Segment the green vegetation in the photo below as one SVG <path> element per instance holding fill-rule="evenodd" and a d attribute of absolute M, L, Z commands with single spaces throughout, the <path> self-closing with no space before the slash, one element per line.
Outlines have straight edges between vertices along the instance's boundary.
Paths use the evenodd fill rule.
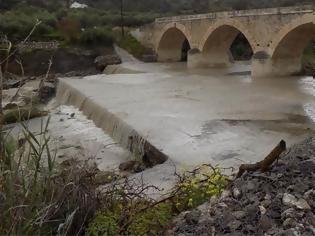
<path fill-rule="evenodd" d="M 111 29 L 110 29 L 106 27 L 101 27 L 103 28 L 91 28 L 86 30 L 81 33 L 80 39 L 79 41 L 81 45 L 89 46 L 90 45 L 112 45 L 114 41 L 113 33 L 112 33 Z"/>
<path fill-rule="evenodd" d="M 103 235 L 114 236 L 123 234 L 124 235 L 159 235 L 163 230 L 163 229 L 172 218 L 174 215 L 172 211 L 171 205 L 167 203 L 162 203 L 154 207 L 150 207 L 146 210 L 142 212 L 132 216 L 133 218 L 129 225 L 126 224 L 126 229 L 121 230 L 119 225 L 122 219 L 119 218 L 126 214 L 131 214 L 136 212 L 135 206 L 140 207 L 142 202 L 142 207 L 146 207 L 151 203 L 140 200 L 132 206 L 129 206 L 129 209 L 122 209 L 122 204 L 121 207 L 117 206 L 114 212 L 107 209 L 98 213 L 95 218 L 89 226 L 88 231 L 88 235 L 93 236 Z M 131 209 L 133 212 L 125 212 Z"/>
<path fill-rule="evenodd" d="M 127 32 L 123 38 L 121 35 L 121 34 L 116 32 L 116 43 L 121 47 L 128 51 L 131 54 L 138 58 L 142 58 L 140 57 L 146 52 L 146 48 L 130 34 L 128 33 Z"/>
<path fill-rule="evenodd" d="M 23 129 L 23 137 L 18 140 L 5 136 L 5 152 L 0 159 L 0 235 L 74 235 L 81 232 L 83 227 L 93 214 L 97 203 L 94 187 L 85 182 L 84 171 L 78 171 L 75 167 L 65 170 L 59 169 L 55 162 L 55 153 L 51 151 L 49 146 L 50 140 L 48 133 L 49 118 L 46 124 L 42 120 L 40 134 L 36 135 L 28 130 L 27 126 L 22 123 Z"/>
<path fill-rule="evenodd" d="M 87 3 L 89 7 L 85 9 L 68 9 L 71 0 L 0 0 L 0 31 L 13 41 L 23 40 L 38 19 L 43 22 L 34 33 L 31 39 L 36 40 L 62 40 L 69 41 L 69 35 L 64 33 L 65 28 L 72 26 L 74 27 L 69 34 L 75 30 L 76 37 L 70 37 L 72 43 L 81 43 L 85 44 L 98 43 L 98 41 L 104 39 L 104 44 L 110 44 L 112 40 L 108 29 L 121 25 L 120 6 L 120 1 L 114 0 L 86 0 L 81 2 Z M 128 27 L 133 27 L 145 24 L 151 22 L 157 17 L 178 14 L 189 14 L 224 10 L 258 8 L 304 4 L 313 3 L 309 0 L 271 0 L 267 1 L 255 0 L 224 0 L 220 1 L 212 0 L 180 0 L 176 1 L 166 0 L 124 0 L 124 25 Z M 98 40 L 92 42 L 93 34 Z"/>
<path fill-rule="evenodd" d="M 21 3 L 9 10 L 3 11 L 0 15 L 0 31 L 2 35 L 7 37 L 14 42 L 18 42 L 24 39 L 34 26 L 37 20 L 41 20 L 41 23 L 31 37 L 31 40 L 41 40 L 45 41 L 54 40 L 63 41 L 67 44 L 76 44 L 84 46 L 92 46 L 101 44 L 104 46 L 110 46 L 113 42 L 112 28 L 121 25 L 121 18 L 120 13 L 114 10 L 109 11 L 95 8 L 79 9 L 69 9 L 67 10 L 60 5 L 58 9 L 55 5 L 53 10 L 49 7 L 45 8 L 37 4 L 31 6 Z M 158 15 L 150 13 L 125 12 L 124 21 L 124 25 L 127 27 L 133 27 L 145 24 L 153 21 Z"/>
<path fill-rule="evenodd" d="M 169 224 L 171 219 L 179 213 L 196 207 L 204 203 L 212 196 L 219 195 L 227 183 L 227 178 L 221 174 L 220 170 L 207 165 L 204 165 L 191 172 L 185 171 L 183 175 L 179 175 L 178 183 L 174 188 L 167 198 L 158 202 L 151 200 L 146 197 L 139 198 L 145 188 L 128 191 L 127 187 L 115 186 L 108 191 L 113 193 L 114 198 L 107 199 L 105 206 L 96 216 L 94 220 L 90 223 L 87 233 L 91 236 L 104 235 L 112 236 L 117 235 L 161 235 Z"/>
<path fill-rule="evenodd" d="M 84 165 L 80 165 L 75 161 L 68 160 L 66 164 L 56 164 L 56 151 L 52 151 L 50 143 L 51 139 L 48 131 L 49 117 L 45 123 L 43 118 L 39 134 L 32 133 L 25 124 L 21 123 L 23 135 L 18 139 L 10 138 L 10 131 L 4 133 L 5 154 L 0 157 L 0 212 L 0 235 L 76 235 L 87 234 L 92 236 L 97 235 L 160 235 L 165 231 L 173 217 L 182 212 L 196 207 L 205 202 L 212 196 L 220 194 L 227 184 L 227 177 L 221 174 L 220 170 L 209 165 L 204 165 L 192 171 L 183 171 L 183 174 L 178 174 L 178 182 L 165 198 L 159 201 L 150 198 L 147 194 L 150 190 L 161 191 L 153 186 L 146 186 L 142 182 L 138 183 L 134 180 L 123 178 L 118 181 L 111 174 L 107 178 L 109 184 L 100 193 L 97 189 L 97 172 L 95 168 Z"/>

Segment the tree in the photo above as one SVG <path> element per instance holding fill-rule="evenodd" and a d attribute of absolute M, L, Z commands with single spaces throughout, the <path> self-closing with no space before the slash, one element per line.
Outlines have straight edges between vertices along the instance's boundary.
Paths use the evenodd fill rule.
<path fill-rule="evenodd" d="M 18 3 L 19 3 L 19 0 L 0 0 L 0 9 L 5 10 L 11 9 L 13 7 Z"/>
<path fill-rule="evenodd" d="M 122 33 L 122 37 L 124 37 L 125 34 L 124 29 L 124 4 L 123 0 L 120 0 L 120 6 L 121 20 L 121 28 L 122 32 L 120 33 Z"/>
<path fill-rule="evenodd" d="M 80 35 L 81 31 L 81 26 L 79 21 L 73 18 L 65 17 L 58 23 L 58 29 L 62 34 L 67 41 L 70 42 L 77 41 Z"/>
<path fill-rule="evenodd" d="M 72 1 L 73 0 L 65 0 L 66 4 L 66 7 L 69 9 L 71 7 Z"/>

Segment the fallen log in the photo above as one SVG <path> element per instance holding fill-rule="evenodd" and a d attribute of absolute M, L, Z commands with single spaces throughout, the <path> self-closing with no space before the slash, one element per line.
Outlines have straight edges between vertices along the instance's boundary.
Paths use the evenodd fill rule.
<path fill-rule="evenodd" d="M 267 157 L 263 160 L 254 164 L 244 164 L 240 166 L 239 171 L 236 178 L 238 178 L 242 176 L 246 171 L 248 172 L 252 172 L 260 170 L 262 172 L 266 172 L 269 168 L 280 156 L 286 149 L 286 142 L 283 140 L 281 140 L 279 144 L 275 147 Z"/>

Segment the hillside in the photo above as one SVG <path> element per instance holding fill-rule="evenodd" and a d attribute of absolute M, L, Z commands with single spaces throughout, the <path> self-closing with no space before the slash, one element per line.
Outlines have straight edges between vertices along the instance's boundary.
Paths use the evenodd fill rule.
<path fill-rule="evenodd" d="M 0 31 L 2 35 L 6 35 L 13 41 L 18 41 L 24 38 L 34 25 L 37 19 L 43 21 L 33 36 L 34 40 L 60 40 L 73 43 L 87 44 L 96 43 L 99 41 L 111 43 L 113 37 L 110 32 L 113 27 L 121 25 L 120 9 L 121 5 L 121 1 L 113 0 L 78 0 L 78 2 L 88 4 L 88 9 L 69 9 L 69 7 L 74 0 L 0 0 Z M 134 27 L 153 21 L 157 17 L 180 14 L 191 14 L 215 11 L 273 7 L 278 6 L 285 6 L 301 4 L 312 4 L 314 0 L 210 0 L 123 0 L 124 18 L 124 25 Z M 84 33 L 81 29 L 87 29 Z M 71 30 L 67 30 L 70 26 Z"/>
<path fill-rule="evenodd" d="M 123 0 L 125 11 L 144 12 L 158 12 L 163 14 L 168 13 L 200 12 L 236 9 L 262 8 L 280 6 L 288 6 L 302 4 L 313 4 L 314 0 Z M 45 8 L 49 8 L 52 10 L 64 6 L 69 6 L 73 0 L 9 0 L 11 1 L 4 0 L 0 0 L 0 9 L 11 9 L 20 5 L 26 4 Z M 117 11 L 120 9 L 120 1 L 114 0 L 80 0 L 77 2 L 84 3 L 95 8 L 104 10 Z"/>

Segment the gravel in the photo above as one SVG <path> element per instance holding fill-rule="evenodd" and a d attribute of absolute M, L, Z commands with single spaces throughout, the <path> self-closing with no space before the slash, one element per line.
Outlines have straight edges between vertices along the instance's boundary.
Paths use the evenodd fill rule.
<path fill-rule="evenodd" d="M 300 236 L 311 236 L 315 235 L 315 137 L 312 137 L 297 145 L 291 147 L 269 171 L 265 173 L 257 172 L 244 174 L 242 177 L 234 181 L 229 189 L 225 191 L 220 197 L 213 197 L 209 202 L 194 210 L 194 213 L 186 212 L 177 217 L 168 235 L 194 236 L 199 235 L 228 235 L 232 236 L 245 235 Z"/>

